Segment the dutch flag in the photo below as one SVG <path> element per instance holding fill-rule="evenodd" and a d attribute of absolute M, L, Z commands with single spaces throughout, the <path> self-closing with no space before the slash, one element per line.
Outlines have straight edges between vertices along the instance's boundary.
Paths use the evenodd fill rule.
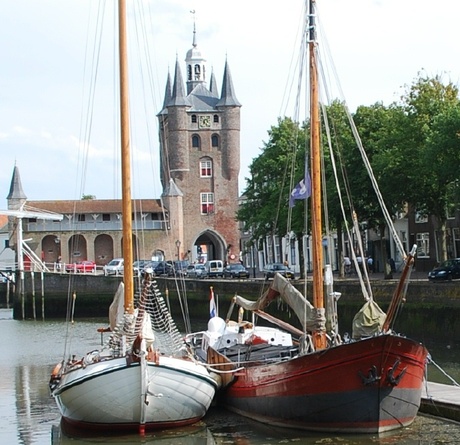
<path fill-rule="evenodd" d="M 216 317 L 217 315 L 217 309 L 214 296 L 213 288 L 211 285 L 210 290 L 210 318 Z"/>

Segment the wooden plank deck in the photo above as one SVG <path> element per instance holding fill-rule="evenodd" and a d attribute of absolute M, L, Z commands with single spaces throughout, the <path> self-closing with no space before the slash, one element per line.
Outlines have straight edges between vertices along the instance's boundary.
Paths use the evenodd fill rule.
<path fill-rule="evenodd" d="M 457 386 L 428 382 L 422 393 L 422 399 L 419 412 L 460 422 L 460 387 Z"/>

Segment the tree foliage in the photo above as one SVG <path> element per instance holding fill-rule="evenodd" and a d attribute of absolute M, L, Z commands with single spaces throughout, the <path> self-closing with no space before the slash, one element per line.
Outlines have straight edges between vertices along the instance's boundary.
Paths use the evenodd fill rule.
<path fill-rule="evenodd" d="M 390 214 L 394 215 L 403 210 L 408 202 L 427 215 L 434 215 L 443 228 L 449 206 L 458 205 L 460 193 L 458 173 L 460 169 L 460 104 L 457 87 L 450 82 L 444 85 L 440 76 L 430 77 L 420 74 L 398 102 L 385 107 L 382 103 L 358 107 L 353 117 L 362 142 Z M 264 146 L 260 155 L 254 159 L 250 167 L 251 177 L 247 179 L 247 187 L 244 193 L 245 201 L 238 214 L 238 219 L 245 223 L 245 230 L 251 230 L 253 239 L 258 239 L 268 234 L 284 235 L 287 229 L 289 191 L 304 175 L 304 162 L 309 133 L 308 122 L 301 126 L 288 118 L 283 118 L 268 132 L 269 140 Z M 369 228 L 379 228 L 381 233 L 384 220 L 371 183 L 363 166 L 360 154 L 350 128 L 344 104 L 336 101 L 327 107 L 328 122 L 331 129 L 329 134 L 323 133 L 323 145 L 327 146 L 328 134 L 333 141 L 332 154 L 324 150 L 325 184 L 328 194 L 328 210 L 336 229 L 340 227 L 341 211 L 337 198 L 332 196 L 336 186 L 330 162 L 333 154 L 341 181 L 340 189 L 343 196 L 349 198 L 347 207 L 356 211 L 360 221 L 366 221 Z M 292 215 L 292 230 L 300 235 L 305 229 L 305 206 L 295 205 Z"/>

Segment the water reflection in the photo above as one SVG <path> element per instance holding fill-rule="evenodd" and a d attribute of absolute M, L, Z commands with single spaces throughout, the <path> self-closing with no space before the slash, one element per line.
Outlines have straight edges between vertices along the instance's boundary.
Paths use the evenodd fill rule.
<path fill-rule="evenodd" d="M 51 436 L 51 445 L 81 445 L 86 444 L 109 443 L 112 445 L 145 444 L 166 445 L 215 445 L 215 441 L 211 432 L 202 421 L 197 424 L 183 428 L 147 433 L 142 436 L 134 434 L 126 435 L 109 436 L 105 435 L 95 436 L 83 436 L 80 431 L 71 430 L 61 423 L 52 427 Z"/>
<path fill-rule="evenodd" d="M 134 434 L 112 437 L 103 436 L 83 437 L 64 431 L 61 426 L 53 426 L 52 431 L 52 445 L 76 445 L 105 443 L 113 445 L 125 445 L 150 444 L 161 445 L 165 444 L 176 445 L 258 445 L 285 444 L 308 445 L 389 445 L 393 444 L 404 445 L 422 445 L 456 444 L 460 443 L 460 428 L 458 424 L 440 421 L 436 419 L 422 416 L 418 417 L 411 427 L 382 435 L 352 435 L 318 434 L 275 428 L 245 419 L 223 410 L 213 408 L 203 421 L 192 427 L 146 434 L 142 437 Z"/>

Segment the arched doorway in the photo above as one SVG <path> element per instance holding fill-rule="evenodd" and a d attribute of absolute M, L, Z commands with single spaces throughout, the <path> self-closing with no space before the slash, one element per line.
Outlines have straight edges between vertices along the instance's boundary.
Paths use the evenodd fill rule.
<path fill-rule="evenodd" d="M 136 235 L 133 234 L 132 237 L 132 241 L 133 257 L 133 261 L 139 260 L 138 259 L 138 240 L 136 236 Z M 122 257 L 123 255 L 123 239 L 121 239 L 121 247 Z"/>
<path fill-rule="evenodd" d="M 228 254 L 224 239 L 217 233 L 211 230 L 207 230 L 198 236 L 193 246 L 192 253 L 192 261 L 197 261 L 201 263 L 211 260 L 217 260 L 228 261 L 227 257 Z"/>
<path fill-rule="evenodd" d="M 46 235 L 42 240 L 42 260 L 45 264 L 50 263 L 56 263 L 61 254 L 60 244 L 60 240 L 57 236 L 53 235 Z"/>
<path fill-rule="evenodd" d="M 105 265 L 113 259 L 114 255 L 113 238 L 109 235 L 105 234 L 101 234 L 96 237 L 94 243 L 95 259 L 96 265 Z"/>
<path fill-rule="evenodd" d="M 68 263 L 74 263 L 74 262 L 87 260 L 87 243 L 85 237 L 79 234 L 78 235 L 74 235 L 70 237 L 68 242 L 69 256 Z"/>

